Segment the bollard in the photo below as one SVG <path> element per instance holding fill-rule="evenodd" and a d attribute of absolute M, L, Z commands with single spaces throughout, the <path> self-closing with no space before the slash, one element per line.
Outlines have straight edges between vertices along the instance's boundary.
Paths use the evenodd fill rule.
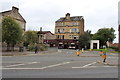
<path fill-rule="evenodd" d="M 106 52 L 103 52 L 102 54 L 103 62 L 107 61 L 106 60 Z"/>
<path fill-rule="evenodd" d="M 103 52 L 101 51 L 100 51 L 100 55 L 101 57 Z"/>
<path fill-rule="evenodd" d="M 89 50 L 92 51 L 92 49 Z"/>
<path fill-rule="evenodd" d="M 84 52 L 84 48 L 82 48 L 82 54 Z"/>
<path fill-rule="evenodd" d="M 79 56 L 80 55 L 80 51 L 78 50 L 77 49 L 76 55 Z"/>

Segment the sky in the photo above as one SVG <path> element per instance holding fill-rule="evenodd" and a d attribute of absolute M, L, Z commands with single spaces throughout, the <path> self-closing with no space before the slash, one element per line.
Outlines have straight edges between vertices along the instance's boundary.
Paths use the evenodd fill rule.
<path fill-rule="evenodd" d="M 91 30 L 93 34 L 97 32 L 100 28 L 111 28 L 111 27 L 115 29 L 116 38 L 114 41 L 114 43 L 118 43 L 118 22 L 120 23 L 120 20 L 118 21 L 118 3 L 120 0 L 0 0 L 0 4 L 3 4 L 1 5 L 0 6 L 0 12 L 10 10 L 12 9 L 12 6 L 18 7 L 19 9 L 20 14 L 23 16 L 27 23 L 26 26 L 26 30 L 32 30 L 39 31 L 41 26 L 44 32 L 45 31 L 50 31 L 53 33 L 54 33 L 55 25 L 55 21 L 59 19 L 61 17 L 65 17 L 66 12 L 67 13 L 70 13 L 70 16 L 83 16 L 85 21 L 85 31 L 89 29 L 90 30 Z"/>

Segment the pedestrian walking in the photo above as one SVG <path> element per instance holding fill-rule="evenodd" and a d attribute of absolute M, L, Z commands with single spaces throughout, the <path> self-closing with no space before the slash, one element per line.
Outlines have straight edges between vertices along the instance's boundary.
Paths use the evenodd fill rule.
<path fill-rule="evenodd" d="M 106 54 L 105 50 L 102 54 L 103 62 L 107 61 L 106 60 Z"/>
<path fill-rule="evenodd" d="M 35 54 L 39 53 L 38 52 L 38 47 L 39 46 L 35 45 Z"/>
<path fill-rule="evenodd" d="M 80 51 L 78 50 L 77 49 L 76 55 L 79 56 L 80 55 Z"/>

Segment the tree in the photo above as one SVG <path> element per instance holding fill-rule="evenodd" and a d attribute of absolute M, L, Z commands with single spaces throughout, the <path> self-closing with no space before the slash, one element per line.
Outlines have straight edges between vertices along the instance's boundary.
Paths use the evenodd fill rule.
<path fill-rule="evenodd" d="M 93 34 L 91 34 L 91 30 L 90 30 L 85 31 L 89 34 L 91 39 L 92 39 Z"/>
<path fill-rule="evenodd" d="M 90 35 L 87 30 L 86 32 L 83 33 L 85 34 L 80 35 L 79 40 L 79 44 L 81 48 L 86 48 L 85 45 L 86 47 L 91 39 Z M 91 33 L 91 32 L 90 31 L 90 33 Z"/>
<path fill-rule="evenodd" d="M 26 31 L 24 35 L 25 40 L 24 41 L 25 46 L 29 46 L 27 45 L 32 44 L 39 42 L 38 41 L 37 31 Z"/>
<path fill-rule="evenodd" d="M 13 48 L 11 49 L 14 50 L 14 45 L 19 42 L 22 38 L 22 30 L 20 26 L 12 17 L 8 16 L 6 17 L 4 17 L 2 21 L 2 42 L 6 42 L 7 44 L 7 51 L 10 50 L 12 50 L 9 48 Z"/>
<path fill-rule="evenodd" d="M 107 41 L 112 42 L 113 42 L 115 38 L 116 38 L 114 32 L 116 31 L 112 28 L 102 28 L 100 29 L 94 34 L 92 38 L 95 40 L 100 40 L 100 46 L 106 45 L 106 43 Z"/>

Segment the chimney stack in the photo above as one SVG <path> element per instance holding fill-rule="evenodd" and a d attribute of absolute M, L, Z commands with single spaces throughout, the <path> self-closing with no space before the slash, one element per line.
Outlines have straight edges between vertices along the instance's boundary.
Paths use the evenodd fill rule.
<path fill-rule="evenodd" d="M 19 8 L 12 6 L 12 9 L 14 12 L 18 12 L 19 10 Z"/>
<path fill-rule="evenodd" d="M 42 32 L 42 27 L 40 27 L 40 31 Z"/>
<path fill-rule="evenodd" d="M 67 13 L 66 15 L 66 19 L 69 20 L 70 20 L 70 13 Z"/>

